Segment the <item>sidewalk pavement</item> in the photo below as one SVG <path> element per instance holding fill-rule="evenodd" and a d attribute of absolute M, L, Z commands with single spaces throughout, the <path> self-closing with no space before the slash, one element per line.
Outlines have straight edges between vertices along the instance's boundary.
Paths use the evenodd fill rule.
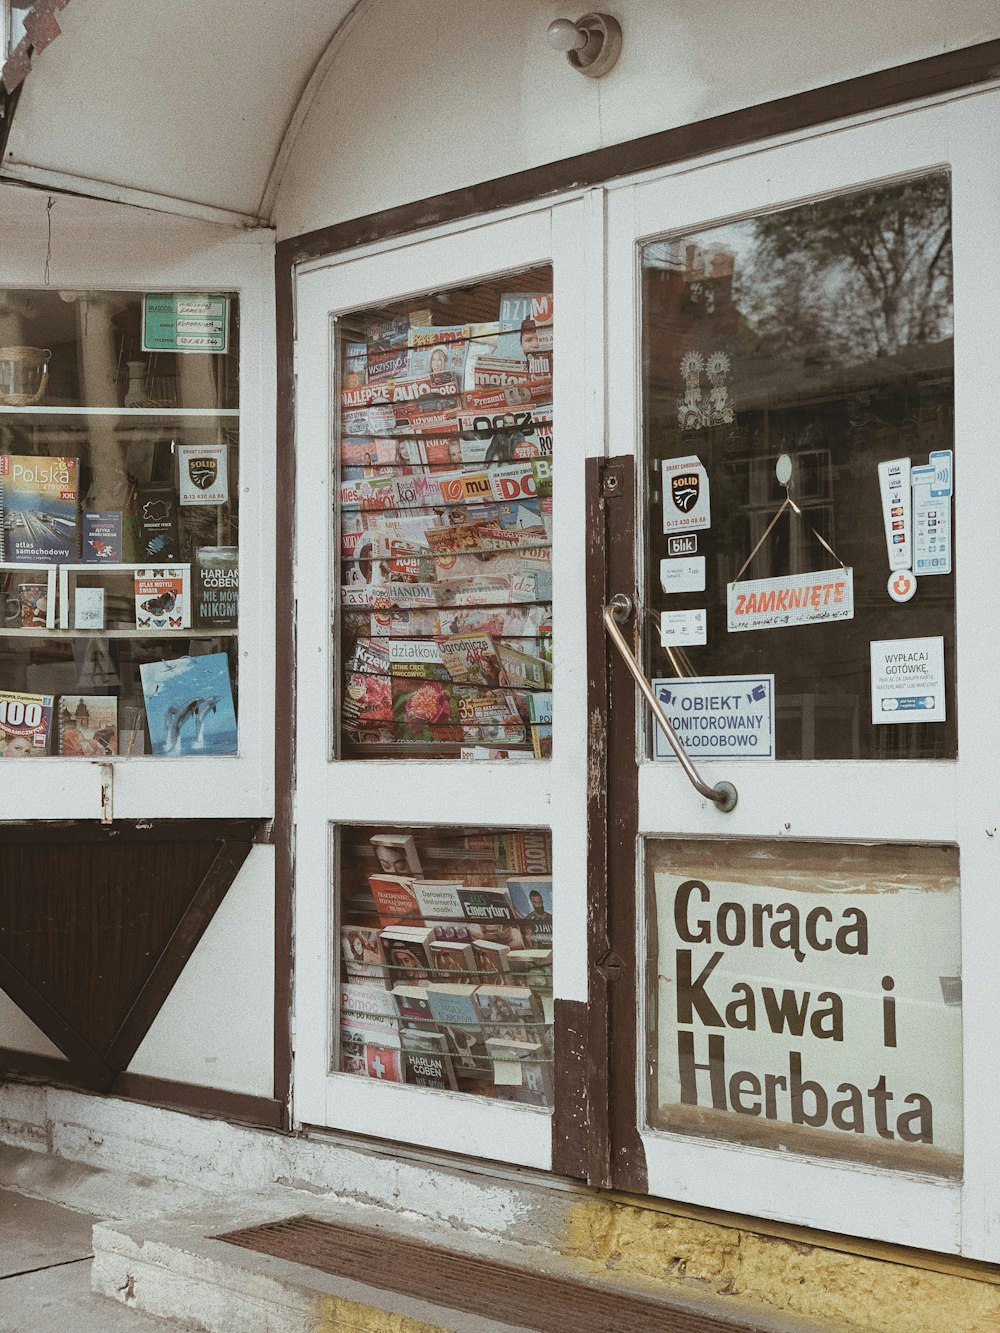
<path fill-rule="evenodd" d="M 184 1326 L 120 1307 L 90 1291 L 91 1230 L 98 1217 L 59 1205 L 0 1189 L 0 1333 L 178 1333 Z"/>

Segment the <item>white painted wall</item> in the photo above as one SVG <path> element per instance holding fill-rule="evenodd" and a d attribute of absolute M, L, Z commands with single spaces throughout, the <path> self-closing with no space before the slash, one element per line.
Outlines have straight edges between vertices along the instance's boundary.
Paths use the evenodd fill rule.
<path fill-rule="evenodd" d="M 0 991 L 0 1047 L 14 1051 L 52 1058 L 66 1059 L 59 1050 L 23 1012 L 5 992 Z"/>
<path fill-rule="evenodd" d="M 811 6 L 792 0 L 610 0 L 606 9 L 620 19 L 625 37 L 618 66 L 600 81 L 585 78 L 545 44 L 545 28 L 555 16 L 577 17 L 587 6 L 554 0 L 366 0 L 335 42 L 328 72 L 300 129 L 277 198 L 275 216 L 280 238 L 646 134 L 1000 36 L 996 0 L 830 0 Z"/>
<path fill-rule="evenodd" d="M 273 1087 L 274 885 L 274 848 L 255 845 L 131 1063 L 128 1072 L 269 1097 Z"/>

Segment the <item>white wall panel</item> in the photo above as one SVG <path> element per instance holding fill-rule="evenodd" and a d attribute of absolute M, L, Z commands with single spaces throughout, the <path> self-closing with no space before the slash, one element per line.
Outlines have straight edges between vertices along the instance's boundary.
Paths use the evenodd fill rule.
<path fill-rule="evenodd" d="M 58 1059 L 65 1058 L 59 1050 L 23 1012 L 5 992 L 0 991 L 0 1049 L 5 1049 Z"/>

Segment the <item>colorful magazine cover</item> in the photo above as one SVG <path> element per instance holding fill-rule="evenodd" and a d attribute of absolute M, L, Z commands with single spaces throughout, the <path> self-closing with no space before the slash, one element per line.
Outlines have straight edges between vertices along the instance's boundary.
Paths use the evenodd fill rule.
<path fill-rule="evenodd" d="M 57 734 L 58 754 L 66 756 L 98 757 L 118 754 L 118 701 L 116 697 L 103 695 L 64 695 L 59 698 Z"/>
<path fill-rule="evenodd" d="M 213 754 L 232 755 L 237 753 L 237 725 L 230 682 L 227 654 L 218 653 L 140 664 L 140 673 L 146 710 L 149 738 L 154 754 L 168 756 Z"/>
<path fill-rule="evenodd" d="M 136 628 L 157 631 L 178 631 L 190 627 L 190 613 L 188 587 L 190 565 L 172 567 L 153 567 L 136 569 L 134 575 Z"/>
<path fill-rule="evenodd" d="M 78 549 L 79 460 L 75 458 L 0 454 L 0 506 L 2 513 L 0 556 L 6 563 L 34 563 L 60 564 L 76 562 Z"/>
<path fill-rule="evenodd" d="M 0 758 L 23 758 L 47 754 L 52 723 L 54 699 L 52 695 L 44 695 L 3 691 L 0 694 Z"/>
<path fill-rule="evenodd" d="M 83 533 L 81 557 L 84 563 L 116 563 L 122 561 L 123 516 L 121 511 L 84 511 L 82 516 L 83 524 Z"/>
<path fill-rule="evenodd" d="M 552 948 L 552 876 L 526 876 L 518 878 L 507 878 L 507 890 L 512 904 L 519 919 L 522 933 L 526 936 L 530 949 Z"/>

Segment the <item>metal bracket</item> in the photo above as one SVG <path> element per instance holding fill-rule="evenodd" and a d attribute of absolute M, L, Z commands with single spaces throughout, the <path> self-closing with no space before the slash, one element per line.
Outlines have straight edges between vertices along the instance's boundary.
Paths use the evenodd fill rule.
<path fill-rule="evenodd" d="M 100 763 L 100 793 L 101 825 L 112 825 L 114 818 L 114 765 L 110 763 Z"/>

